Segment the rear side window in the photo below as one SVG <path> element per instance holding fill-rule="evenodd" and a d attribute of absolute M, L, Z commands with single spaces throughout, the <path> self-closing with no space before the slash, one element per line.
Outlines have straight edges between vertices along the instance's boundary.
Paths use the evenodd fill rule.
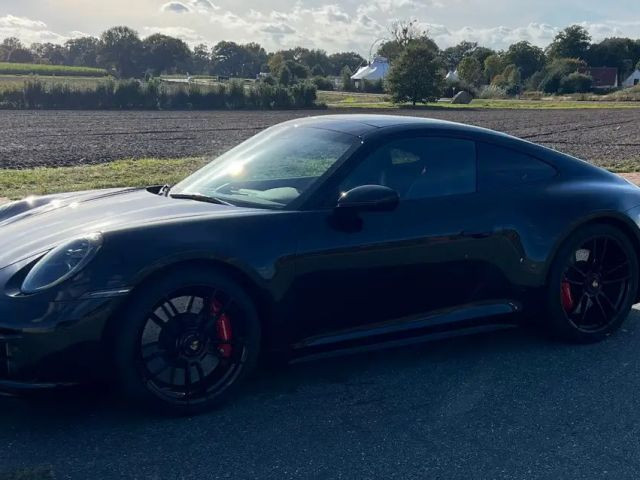
<path fill-rule="evenodd" d="M 542 161 L 523 153 L 517 151 L 486 143 L 478 142 L 477 146 L 478 158 L 478 188 L 482 191 L 511 188 L 520 185 L 550 178 L 556 175 L 556 171 L 553 167 Z"/>

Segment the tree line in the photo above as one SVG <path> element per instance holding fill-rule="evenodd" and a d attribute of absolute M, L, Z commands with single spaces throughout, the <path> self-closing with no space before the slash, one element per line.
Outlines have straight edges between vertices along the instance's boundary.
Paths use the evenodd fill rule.
<path fill-rule="evenodd" d="M 84 37 L 67 40 L 63 45 L 51 43 L 37 43 L 27 46 L 15 37 L 5 38 L 0 45 L 0 61 L 18 63 L 35 63 L 104 68 L 122 78 L 141 78 L 145 76 L 156 76 L 160 74 L 187 73 L 194 75 L 214 75 L 244 78 L 254 78 L 261 72 L 271 72 L 279 76 L 284 69 L 291 78 L 307 78 L 314 76 L 339 75 L 345 67 L 354 70 L 366 61 L 356 52 L 343 52 L 328 54 L 322 50 L 298 48 L 269 53 L 257 43 L 240 44 L 223 40 L 212 47 L 202 44 L 191 48 L 181 39 L 162 34 L 154 34 L 142 39 L 136 31 L 126 26 L 109 28 L 98 37 Z"/>
<path fill-rule="evenodd" d="M 387 88 L 397 101 L 421 102 L 434 99 L 450 90 L 464 89 L 476 93 L 486 91 L 501 95 L 512 95 L 526 90 L 550 93 L 570 93 L 591 91 L 593 80 L 589 73 L 589 67 L 615 67 L 621 80 L 640 67 L 640 39 L 610 38 L 595 43 L 586 29 L 578 25 L 569 26 L 557 34 L 552 42 L 544 49 L 525 41 L 514 43 L 505 50 L 496 51 L 473 42 L 464 41 L 454 46 L 441 50 L 426 32 L 420 30 L 414 21 L 394 23 L 390 31 L 390 39 L 380 46 L 378 53 L 389 58 L 392 66 L 387 82 Z M 457 69 L 459 80 L 448 84 L 444 80 L 446 72 Z"/>

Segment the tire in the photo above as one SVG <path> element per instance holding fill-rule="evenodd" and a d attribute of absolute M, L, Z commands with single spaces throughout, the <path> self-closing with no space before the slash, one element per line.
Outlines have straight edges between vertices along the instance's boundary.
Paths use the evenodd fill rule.
<path fill-rule="evenodd" d="M 621 231 L 613 226 L 602 224 L 593 224 L 578 229 L 562 244 L 552 264 L 546 295 L 546 307 L 549 327 L 553 335 L 563 340 L 578 343 L 590 343 L 603 340 L 619 328 L 628 316 L 637 296 L 638 288 L 638 258 L 633 245 L 628 237 Z"/>
<path fill-rule="evenodd" d="M 164 413 L 179 415 L 195 414 L 211 410 L 228 399 L 256 365 L 260 347 L 261 329 L 255 306 L 248 294 L 233 280 L 218 270 L 188 266 L 170 271 L 144 285 L 138 290 L 119 317 L 113 331 L 114 363 L 118 381 L 125 395 L 144 406 L 149 406 Z"/>

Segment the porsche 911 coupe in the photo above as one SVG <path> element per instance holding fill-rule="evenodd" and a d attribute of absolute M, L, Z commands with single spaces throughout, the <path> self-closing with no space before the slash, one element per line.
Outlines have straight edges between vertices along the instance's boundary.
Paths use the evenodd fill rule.
<path fill-rule="evenodd" d="M 295 120 L 269 128 L 231 150 L 176 185 L 89 191 L 29 198 L 0 206 L 0 389 L 15 392 L 73 384 L 100 377 L 119 385 L 128 397 L 178 414 L 205 411 L 227 398 L 265 355 L 290 358 L 377 347 L 527 323 L 572 342 L 600 341 L 619 328 L 638 299 L 638 253 L 640 249 L 640 189 L 616 175 L 559 152 L 490 130 L 441 121 L 400 116 L 336 115 Z"/>

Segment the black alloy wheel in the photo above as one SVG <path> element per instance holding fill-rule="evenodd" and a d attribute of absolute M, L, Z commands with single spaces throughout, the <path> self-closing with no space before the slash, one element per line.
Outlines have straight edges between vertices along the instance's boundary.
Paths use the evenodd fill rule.
<path fill-rule="evenodd" d="M 626 236 L 616 228 L 606 225 L 593 225 L 576 232 L 560 251 L 551 282 L 551 302 L 556 305 L 550 312 L 557 331 L 573 340 L 584 341 L 595 341 L 603 338 L 619 327 L 628 315 L 638 293 L 638 260 L 632 244 Z"/>
<path fill-rule="evenodd" d="M 121 331 L 116 333 L 116 366 L 126 393 L 135 398 L 172 413 L 198 413 L 209 409 L 224 400 L 255 365 L 260 345 L 260 327 L 254 306 L 247 294 L 233 281 L 218 272 L 187 268 L 148 286 L 139 292 L 121 323 Z"/>

